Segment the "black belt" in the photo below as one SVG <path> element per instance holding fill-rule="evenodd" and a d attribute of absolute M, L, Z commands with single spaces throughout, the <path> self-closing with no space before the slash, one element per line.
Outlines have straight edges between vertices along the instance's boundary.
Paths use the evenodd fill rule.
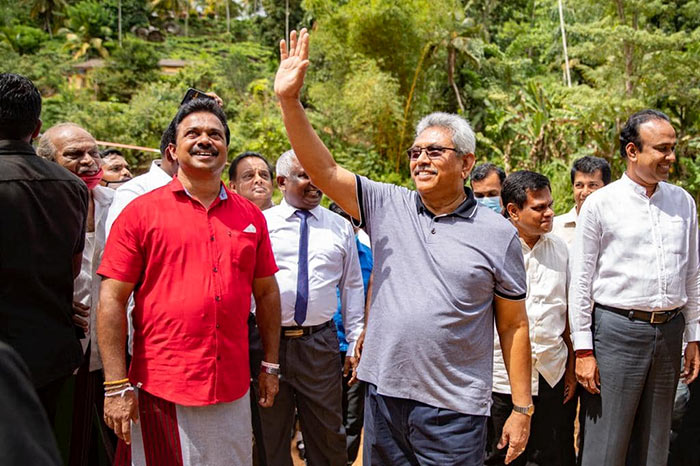
<path fill-rule="evenodd" d="M 281 327 L 281 338 L 298 338 L 304 336 L 313 334 L 333 325 L 333 321 L 330 320 L 326 322 L 318 325 L 312 326 L 295 326 Z"/>
<path fill-rule="evenodd" d="M 597 308 L 615 313 L 627 317 L 631 320 L 638 320 L 654 324 L 662 324 L 670 321 L 680 313 L 680 308 L 666 311 L 650 311 L 652 312 L 645 311 L 620 309 L 614 307 L 606 306 L 596 303 L 594 308 Z"/>

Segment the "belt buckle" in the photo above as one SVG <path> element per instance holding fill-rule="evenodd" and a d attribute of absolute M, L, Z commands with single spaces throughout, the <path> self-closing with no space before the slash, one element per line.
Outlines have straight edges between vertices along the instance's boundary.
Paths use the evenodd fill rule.
<path fill-rule="evenodd" d="M 295 329 L 291 330 L 285 330 L 284 332 L 284 336 L 289 337 L 299 337 L 303 336 L 303 329 Z"/>
<path fill-rule="evenodd" d="M 666 312 L 662 311 L 658 312 L 652 312 L 651 315 L 650 323 L 653 324 L 658 324 L 663 323 L 666 321 L 661 319 L 660 317 L 658 321 L 657 321 L 656 317 L 659 316 L 661 317 L 666 315 Z"/>

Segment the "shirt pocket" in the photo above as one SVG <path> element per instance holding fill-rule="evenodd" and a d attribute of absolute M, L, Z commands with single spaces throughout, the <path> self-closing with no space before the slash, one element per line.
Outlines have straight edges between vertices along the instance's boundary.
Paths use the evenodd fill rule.
<path fill-rule="evenodd" d="M 666 260 L 672 274 L 676 275 L 685 268 L 688 258 L 687 256 L 689 248 L 688 239 L 688 222 L 684 219 L 680 217 L 672 217 L 661 222 L 661 235 L 662 233 L 661 243 L 666 256 Z"/>
<path fill-rule="evenodd" d="M 241 274 L 247 276 L 252 276 L 255 269 L 257 245 L 257 233 L 234 230 L 229 230 L 230 239 L 229 250 L 228 254 L 232 267 Z"/>

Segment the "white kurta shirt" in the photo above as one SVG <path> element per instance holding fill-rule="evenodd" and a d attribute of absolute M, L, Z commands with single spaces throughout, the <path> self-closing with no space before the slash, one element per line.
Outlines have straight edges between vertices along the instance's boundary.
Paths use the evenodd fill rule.
<path fill-rule="evenodd" d="M 550 386 L 554 387 L 561 379 L 565 373 L 568 351 L 562 336 L 566 330 L 568 271 L 568 247 L 562 239 L 550 233 L 541 236 L 532 249 L 520 238 L 527 277 L 527 288 L 526 307 L 529 324 L 529 333 L 532 355 L 532 395 L 538 395 L 539 374 L 543 377 Z M 500 341 L 496 332 L 494 348 L 493 392 L 511 394 L 510 385 L 500 346 Z"/>
<path fill-rule="evenodd" d="M 651 197 L 647 197 L 645 188 L 632 180 L 624 173 L 619 180 L 592 193 L 583 205 L 577 221 L 576 235 L 571 257 L 572 273 L 569 301 L 571 330 L 575 349 L 592 349 L 591 321 L 594 303 L 628 310 L 659 311 L 683 308 L 686 322 L 685 341 L 700 341 L 700 316 L 698 306 L 698 228 L 696 207 L 693 198 L 683 189 L 665 182 L 659 183 Z"/>
<path fill-rule="evenodd" d="M 321 324 L 331 320 L 337 309 L 337 289 L 340 290 L 342 315 L 348 343 L 348 354 L 353 354 L 355 343 L 363 329 L 364 307 L 364 289 L 354 233 L 350 223 L 338 215 L 320 206 L 308 211 L 312 214 L 308 218 L 308 276 L 309 280 L 307 316 L 302 326 L 312 326 Z M 279 269 L 275 276 L 280 290 L 281 304 L 282 326 L 296 326 L 294 319 L 297 286 L 300 219 L 295 215 L 296 209 L 283 200 L 280 205 L 267 209 L 263 213 L 266 218 L 275 259 Z"/>
<path fill-rule="evenodd" d="M 102 368 L 102 363 L 99 354 L 96 331 L 96 317 L 101 279 L 96 273 L 101 261 L 104 250 L 106 238 L 105 229 L 108 211 L 114 196 L 114 190 L 98 185 L 92 191 L 94 202 L 94 232 L 86 232 L 86 239 L 82 257 L 80 274 L 74 279 L 74 287 L 73 300 L 89 307 L 89 328 L 85 338 L 80 341 L 85 352 L 88 345 L 91 341 L 90 354 L 89 370 L 94 371 Z"/>

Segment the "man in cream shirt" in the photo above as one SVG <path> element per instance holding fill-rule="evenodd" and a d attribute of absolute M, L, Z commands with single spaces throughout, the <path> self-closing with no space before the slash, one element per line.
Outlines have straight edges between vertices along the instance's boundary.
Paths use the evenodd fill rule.
<path fill-rule="evenodd" d="M 532 418 L 531 433 L 525 452 L 510 464 L 516 465 L 573 466 L 575 459 L 572 438 L 576 405 L 572 400 L 576 386 L 573 351 L 569 336 L 567 321 L 568 251 L 563 240 L 551 234 L 553 214 L 550 182 L 545 176 L 531 171 L 519 171 L 507 176 L 501 194 L 506 214 L 517 229 L 523 253 L 527 277 L 527 292 L 526 303 L 532 352 L 532 390 L 535 412 Z M 504 465 L 505 451 L 497 448 L 497 442 L 506 419 L 512 409 L 509 380 L 498 339 L 494 341 L 494 377 L 490 426 L 490 448 L 485 465 Z"/>

